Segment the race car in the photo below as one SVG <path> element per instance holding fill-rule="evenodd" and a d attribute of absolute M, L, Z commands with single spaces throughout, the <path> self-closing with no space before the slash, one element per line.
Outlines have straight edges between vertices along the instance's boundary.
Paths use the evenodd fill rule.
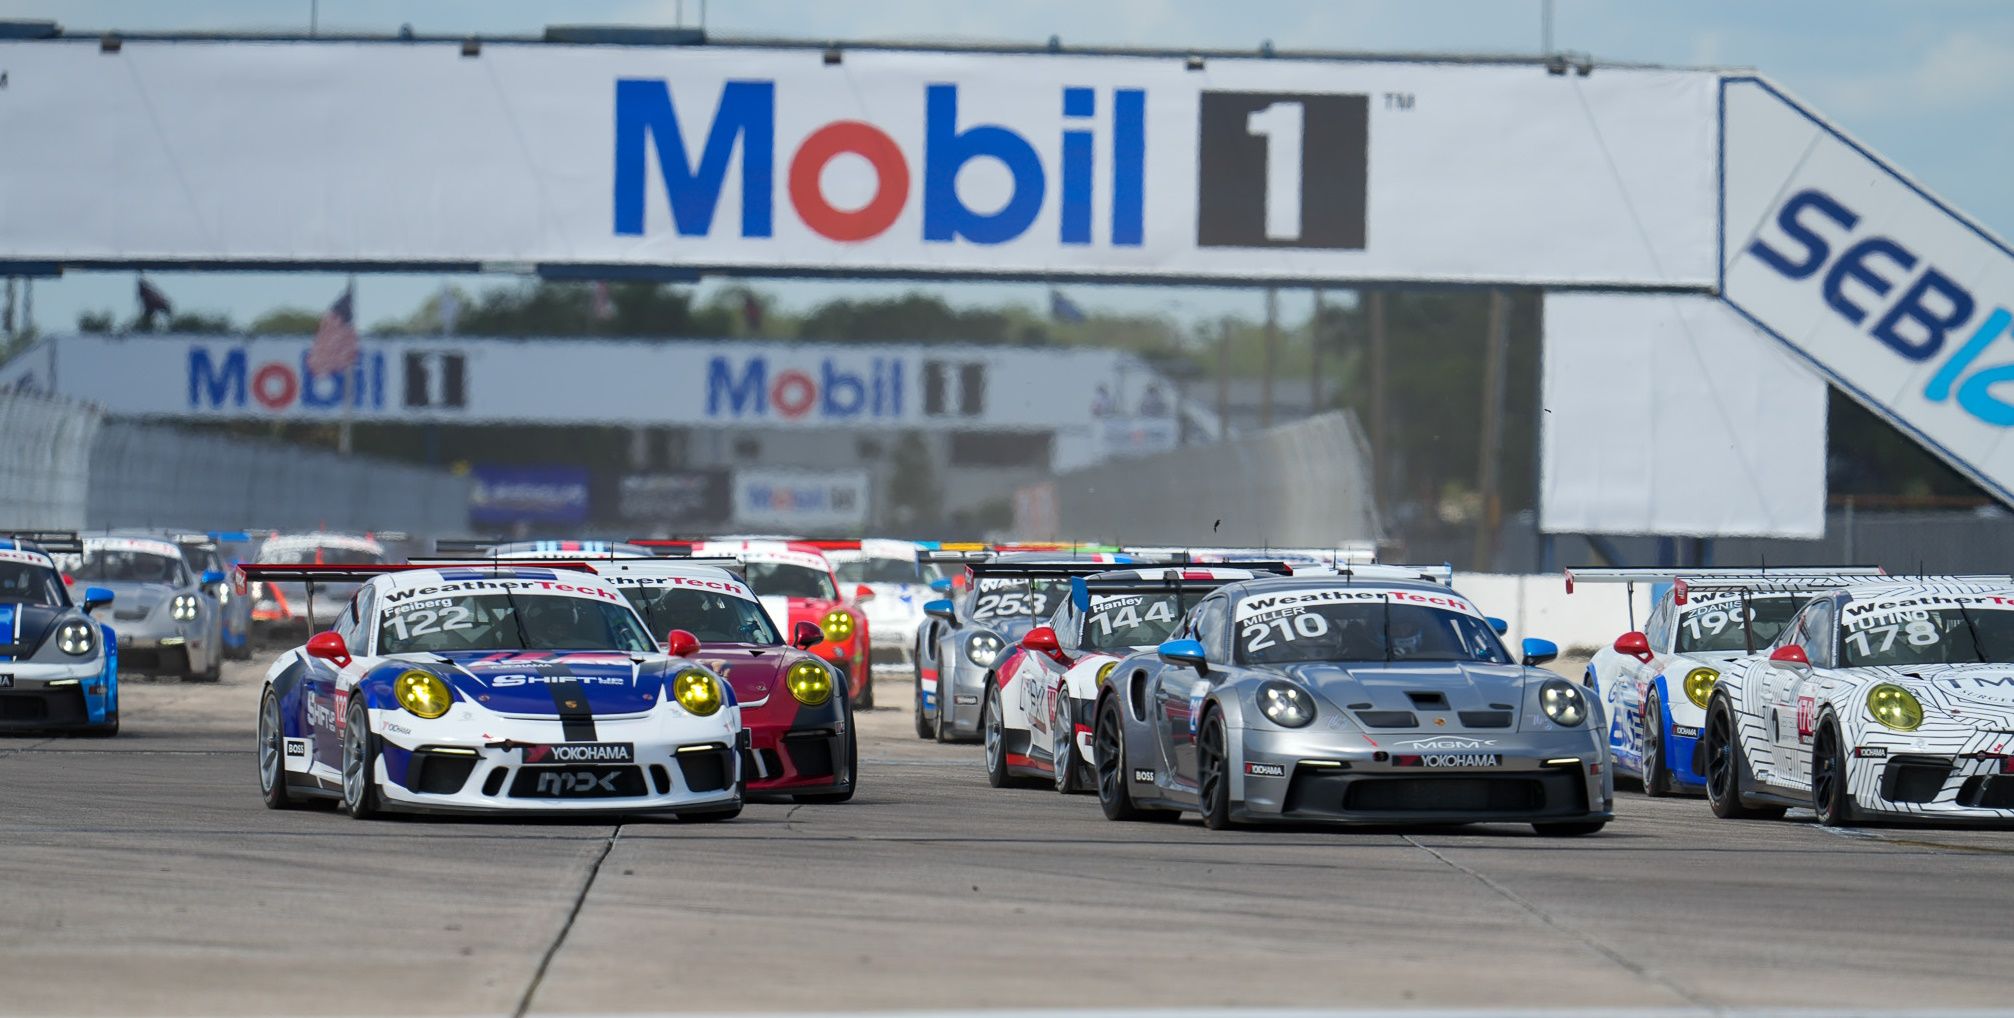
<path fill-rule="evenodd" d="M 259 581 L 248 586 L 246 593 L 252 600 L 253 639 L 263 644 L 290 644 L 330 625 L 357 588 L 352 585 L 334 582 L 316 585 L 312 598 L 306 585 Z M 260 544 L 253 561 L 261 565 L 328 564 L 371 565 L 389 562 L 385 547 L 372 537 L 323 532 L 274 534 Z"/>
<path fill-rule="evenodd" d="M 218 572 L 198 572 L 189 565 L 180 547 L 164 536 L 147 533 L 119 533 L 84 537 L 79 554 L 58 556 L 57 562 L 70 579 L 113 591 L 119 603 L 95 609 L 94 616 L 104 621 L 107 614 L 117 635 L 119 668 L 127 674 L 174 674 L 186 681 L 215 682 L 220 676 L 224 648 L 222 611 L 207 590 L 225 577 Z"/>
<path fill-rule="evenodd" d="M 227 532 L 205 532 L 185 531 L 172 534 L 170 538 L 181 550 L 189 567 L 205 577 L 215 576 L 214 581 L 202 583 L 203 590 L 218 606 L 221 622 L 222 656 L 228 660 L 247 660 L 250 656 L 251 605 L 249 599 L 236 596 L 229 575 L 236 562 L 227 559 L 226 547 L 220 537 L 241 536 Z"/>
<path fill-rule="evenodd" d="M 1267 574 L 1290 575 L 1289 566 L 1280 562 L 1227 562 L 1209 566 L 1156 566 L 1103 572 L 1069 579 L 1069 589 L 1046 623 L 1030 629 L 998 668 L 998 679 L 984 694 L 982 729 L 989 783 L 1000 788 L 1030 777 L 1048 780 L 1058 792 L 1068 794 L 1094 787 L 1089 765 L 1092 714 L 1099 685 L 1123 655 L 1153 648 L 1171 636 L 1190 605 L 1218 586 Z"/>
<path fill-rule="evenodd" d="M 282 809 L 312 798 L 334 798 L 348 815 L 362 819 L 387 811 L 585 814 L 669 813 L 688 820 L 730 819 L 742 810 L 741 757 L 745 740 L 732 690 L 705 666 L 665 653 L 620 591 L 585 564 L 321 565 L 249 564 L 239 570 L 250 582 L 355 585 L 330 629 L 281 654 L 265 675 L 257 721 L 259 784 L 267 806 Z"/>
<path fill-rule="evenodd" d="M 1775 818 L 1791 806 L 1810 807 L 1824 826 L 1847 826 L 1863 820 L 2014 823 L 2014 581 L 2002 576 L 1885 578 L 1820 594 L 1808 600 L 1766 652 L 1732 661 L 1723 671 L 1709 702 L 1704 737 L 1709 805 L 1721 818 Z M 1726 587 L 1752 597 L 1764 584 L 1744 583 Z"/>
<path fill-rule="evenodd" d="M 1618 776 L 1637 779 L 1647 795 L 1704 794 L 1705 781 L 1699 737 L 1712 688 L 1725 664 L 1772 642 L 1810 593 L 1880 573 L 1879 567 L 1844 566 L 1788 569 L 1578 569 L 1566 571 L 1566 590 L 1572 595 L 1580 584 L 1624 583 L 1630 630 L 1592 656 L 1583 680 L 1601 702 L 1608 723 L 1611 754 Z M 1743 597 L 1737 590 L 1692 590 L 1692 584 L 1738 582 L 1744 579 L 1760 582 L 1784 581 L 1784 587 Z M 1635 626 L 1635 584 L 1655 584 L 1652 606 L 1642 631 Z"/>
<path fill-rule="evenodd" d="M 1612 816 L 1612 788 L 1599 704 L 1579 686 L 1539 667 L 1557 654 L 1547 640 L 1525 639 L 1518 659 L 1509 655 L 1488 619 L 1451 587 L 1392 567 L 1364 567 L 1342 576 L 1243 580 L 1210 593 L 1191 612 L 1177 638 L 1120 661 L 1098 692 L 1092 755 L 1102 810 L 1110 820 L 1168 818 L 1197 811 L 1210 829 L 1246 822 L 1355 823 L 1529 822 L 1542 835 L 1584 835 L 1600 830 Z"/>
<path fill-rule="evenodd" d="M 932 576 L 926 575 L 916 542 L 882 539 L 870 539 L 855 541 L 820 540 L 807 542 L 821 549 L 833 565 L 842 590 L 852 587 L 871 634 L 871 650 L 877 662 L 904 663 L 912 654 L 918 632 L 925 621 L 922 605 L 936 597 L 929 585 Z M 871 597 L 857 596 L 864 589 Z"/>
<path fill-rule="evenodd" d="M 1023 635 L 1051 614 L 1068 590 L 1068 578 L 1102 572 L 1130 562 L 1130 557 L 1116 554 L 1020 553 L 991 558 L 989 552 L 972 552 L 966 568 L 971 578 L 960 602 L 942 598 L 924 605 L 930 619 L 918 640 L 914 721 L 917 737 L 941 741 L 971 741 L 980 738 L 983 699 L 997 678 L 996 667 Z"/>
<path fill-rule="evenodd" d="M 90 612 L 114 602 L 115 592 L 102 587 L 88 587 L 74 601 L 51 553 L 79 554 L 83 550 L 75 535 L 67 532 L 25 532 L 0 536 L 0 726 L 0 732 L 66 730 L 97 736 L 115 735 L 120 727 L 116 640 L 113 629 L 95 620 Z"/>
<path fill-rule="evenodd" d="M 746 581 L 759 597 L 770 619 L 794 632 L 796 622 L 809 622 L 819 627 L 825 638 L 811 651 L 834 667 L 847 685 L 849 702 L 858 710 L 872 709 L 871 627 L 861 603 L 873 595 L 866 587 L 856 587 L 844 598 L 831 563 L 817 547 L 806 542 L 762 539 L 724 539 L 708 541 L 633 541 L 656 553 L 739 559 Z"/>

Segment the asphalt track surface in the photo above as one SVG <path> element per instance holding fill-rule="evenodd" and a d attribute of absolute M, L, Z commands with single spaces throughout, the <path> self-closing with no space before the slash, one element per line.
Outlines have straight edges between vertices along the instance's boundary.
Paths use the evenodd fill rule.
<path fill-rule="evenodd" d="M 125 733 L 111 741 L 25 737 L 0 740 L 0 1012 L 52 1014 L 466 1014 L 1220 1007 L 1664 1010 L 2007 1007 L 2014 982 L 2014 832 L 1888 828 L 1843 836 L 1802 821 L 1717 822 L 1700 801 L 1621 796 L 1618 821 L 1594 838 L 1549 841 L 1520 828 L 1205 831 L 1199 824 L 1111 824 L 1090 797 L 987 787 L 977 747 L 925 744 L 911 735 L 904 675 L 885 675 L 877 696 L 891 706 L 862 716 L 861 795 L 840 806 L 753 805 L 732 824 L 349 819 L 327 810 L 268 812 L 256 792 L 252 738 L 258 669 L 235 665 L 219 687 L 129 682 L 124 692 Z"/>

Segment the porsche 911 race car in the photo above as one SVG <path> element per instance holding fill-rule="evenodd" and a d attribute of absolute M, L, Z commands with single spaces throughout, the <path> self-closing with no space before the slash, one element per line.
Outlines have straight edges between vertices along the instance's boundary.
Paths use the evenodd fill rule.
<path fill-rule="evenodd" d="M 1601 702 L 1608 722 L 1611 753 L 1618 776 L 1638 779 L 1647 795 L 1704 794 L 1705 782 L 1700 737 L 1712 688 L 1725 664 L 1771 643 L 1811 593 L 1879 574 L 1878 567 L 1841 567 L 1782 569 L 1576 569 L 1565 572 L 1569 595 L 1581 584 L 1625 583 L 1630 630 L 1594 654 L 1583 680 Z M 1768 584 L 1780 580 L 1783 588 L 1744 596 L 1737 590 L 1693 590 L 1698 583 L 1728 584 L 1747 580 Z M 1654 584 L 1652 606 L 1642 631 L 1635 628 L 1634 588 L 1637 583 Z"/>
<path fill-rule="evenodd" d="M 245 595 L 252 599 L 253 638 L 258 643 L 286 645 L 306 638 L 310 633 L 327 627 L 355 591 L 355 585 L 339 583 L 318 584 L 311 599 L 305 585 L 273 582 L 257 582 L 246 587 Z M 271 535 L 260 544 L 253 561 L 260 564 L 329 564 L 372 565 L 390 561 L 384 546 L 374 538 L 323 532 Z M 308 601 L 314 600 L 312 620 Z"/>
<path fill-rule="evenodd" d="M 807 542 L 821 549 L 832 563 L 842 590 L 852 587 L 871 636 L 871 650 L 876 660 L 901 664 L 911 657 L 917 635 L 926 619 L 921 606 L 937 597 L 928 583 L 935 577 L 926 575 L 916 542 L 880 539 L 852 541 L 822 540 Z M 857 596 L 864 589 L 871 597 Z"/>
<path fill-rule="evenodd" d="M 505 564 L 336 566 L 307 564 L 241 566 L 246 579 L 259 582 L 360 584 L 328 630 L 281 654 L 266 674 L 257 723 L 260 788 L 269 807 L 283 808 L 310 797 L 336 798 L 345 812 L 362 819 L 384 811 L 591 813 L 672 813 L 683 819 L 724 819 L 740 813 L 743 734 L 732 690 L 706 667 L 665 654 L 620 591 L 585 564 L 530 566 Z"/>
<path fill-rule="evenodd" d="M 2014 823 L 2014 585 L 2005 577 L 1913 577 L 1858 584 L 1810 598 L 1766 652 L 1740 659 L 1725 667 L 1710 700 L 1704 734 L 1708 801 L 1721 818 L 1777 817 L 1789 806 L 1809 806 L 1822 824 L 1841 827 L 1861 820 Z M 1743 584 L 1733 589 L 1751 595 L 1761 584 Z"/>
<path fill-rule="evenodd" d="M 871 626 L 863 610 L 862 601 L 872 596 L 871 591 L 857 586 L 844 596 L 831 563 L 818 548 L 805 542 L 759 539 L 688 542 L 635 541 L 661 554 L 684 552 L 696 557 L 720 557 L 737 559 L 743 564 L 745 580 L 760 598 L 769 618 L 793 631 L 797 622 L 809 622 L 821 629 L 825 639 L 810 650 L 833 666 L 847 685 L 849 700 L 858 709 L 872 709 Z"/>
<path fill-rule="evenodd" d="M 58 557 L 58 564 L 73 581 L 102 587 L 116 594 L 117 604 L 96 609 L 94 616 L 110 623 L 117 634 L 119 666 L 127 674 L 174 674 L 186 681 L 215 682 L 220 676 L 224 648 L 222 611 L 207 589 L 224 580 L 223 574 L 192 570 L 180 547 L 163 536 L 145 533 L 85 536 L 79 555 Z"/>
<path fill-rule="evenodd" d="M 52 555 L 81 553 L 83 547 L 74 534 L 63 532 L 26 532 L 0 536 L 0 732 L 31 730 L 69 730 L 104 736 L 117 734 L 120 723 L 115 630 L 93 619 L 90 612 L 114 602 L 115 592 L 102 587 L 87 587 L 74 602 Z"/>
<path fill-rule="evenodd" d="M 251 604 L 248 598 L 238 596 L 230 577 L 238 558 L 230 553 L 229 539 L 236 538 L 240 547 L 250 545 L 250 535 L 240 532 L 205 532 L 185 531 L 172 534 L 170 539 L 180 548 L 189 567 L 204 577 L 203 590 L 218 606 L 221 622 L 222 656 L 227 660 L 247 660 L 251 655 Z"/>
<path fill-rule="evenodd" d="M 989 783 L 999 788 L 1029 777 L 1044 779 L 1064 794 L 1091 789 L 1095 779 L 1090 771 L 1092 715 L 1099 686 L 1122 656 L 1153 648 L 1171 637 L 1188 610 L 1201 596 L 1230 582 L 1291 573 L 1284 562 L 1225 562 L 1213 565 L 1147 566 L 1069 578 L 1069 589 L 1045 624 L 1031 628 L 997 669 L 998 680 L 987 689 L 982 707 L 982 729 Z"/>
<path fill-rule="evenodd" d="M 938 599 L 924 606 L 930 619 L 919 637 L 916 664 L 915 729 L 919 738 L 934 738 L 940 742 L 976 740 L 981 734 L 981 713 L 985 692 L 993 686 L 998 664 L 1027 631 L 1049 616 L 1068 591 L 1068 578 L 1105 571 L 1131 561 L 1130 557 L 1111 553 L 1076 554 L 1040 552 L 1010 554 L 988 559 L 990 553 L 975 552 L 967 566 L 969 580 L 960 600 Z"/>
<path fill-rule="evenodd" d="M 1598 831 L 1612 816 L 1612 792 L 1599 705 L 1578 685 L 1538 667 L 1557 653 L 1547 640 L 1525 639 L 1520 659 L 1508 654 L 1489 620 L 1451 588 L 1392 567 L 1364 567 L 1344 576 L 1261 579 L 1230 584 L 1206 596 L 1190 614 L 1178 638 L 1120 661 L 1100 690 L 1094 721 L 1093 758 L 1102 810 L 1109 819 L 1168 818 L 1182 811 L 1200 812 L 1211 829 L 1249 821 L 1348 823 L 1530 822 L 1541 834 L 1580 835 Z"/>

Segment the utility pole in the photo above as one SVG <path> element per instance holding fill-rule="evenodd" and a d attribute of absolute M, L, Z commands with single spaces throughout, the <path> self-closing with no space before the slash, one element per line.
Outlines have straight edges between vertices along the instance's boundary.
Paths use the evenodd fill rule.
<path fill-rule="evenodd" d="M 1276 287 L 1268 287 L 1266 291 L 1266 317 L 1262 358 L 1261 400 L 1259 425 L 1262 430 L 1274 425 L 1274 377 L 1276 353 L 1278 342 L 1277 301 L 1278 292 Z"/>
<path fill-rule="evenodd" d="M 1230 430 L 1230 411 L 1229 380 L 1232 326 L 1229 318 L 1220 321 L 1216 386 L 1216 407 L 1219 420 L 1219 441 L 1228 439 Z"/>
<path fill-rule="evenodd" d="M 1369 339 L 1370 411 L 1369 425 L 1372 454 L 1371 472 L 1373 492 L 1373 505 L 1382 511 L 1384 503 L 1389 445 L 1389 429 L 1387 413 L 1387 365 L 1385 303 L 1383 291 L 1373 290 L 1367 296 L 1367 306 Z"/>
<path fill-rule="evenodd" d="M 1481 503 L 1477 521 L 1472 568 L 1484 571 L 1492 568 L 1502 516 L 1501 487 L 1503 443 L 1503 420 L 1505 416 L 1509 306 L 1506 294 L 1499 288 L 1490 292 L 1480 428 L 1477 488 Z"/>
<path fill-rule="evenodd" d="M 1324 327 L 1325 293 L 1321 287 L 1313 289 L 1313 308 L 1311 314 L 1309 333 L 1310 351 L 1310 380 L 1309 417 L 1323 412 L 1323 355 L 1326 338 Z"/>

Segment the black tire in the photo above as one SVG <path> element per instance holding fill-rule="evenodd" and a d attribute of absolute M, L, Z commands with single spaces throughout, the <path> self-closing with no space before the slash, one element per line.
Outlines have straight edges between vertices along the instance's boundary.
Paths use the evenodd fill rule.
<path fill-rule="evenodd" d="M 117 709 L 107 711 L 106 718 L 104 722 L 81 729 L 78 734 L 90 738 L 109 738 L 117 735 L 120 729 L 120 721 Z"/>
<path fill-rule="evenodd" d="M 1570 822 L 1536 823 L 1532 825 L 1538 835 L 1548 837 L 1577 837 L 1590 835 L 1601 831 L 1606 825 L 1607 821 L 1580 821 Z"/>
<path fill-rule="evenodd" d="M 340 807 L 349 816 L 360 820 L 373 818 L 381 811 L 381 801 L 375 781 L 375 771 L 379 753 L 378 737 L 368 729 L 368 715 L 360 693 L 353 695 L 348 711 L 343 735 L 342 788 Z"/>
<path fill-rule="evenodd" d="M 1074 733 L 1074 719 L 1068 716 L 1052 716 L 1051 726 L 1052 738 L 1052 760 L 1055 766 L 1053 782 L 1057 793 L 1067 795 L 1082 791 L 1085 783 L 1082 779 L 1084 763 L 1077 749 Z M 1068 704 L 1067 691 L 1065 687 L 1058 700 L 1059 704 Z"/>
<path fill-rule="evenodd" d="M 935 741 L 942 743 L 949 743 L 953 741 L 953 725 L 951 719 L 952 701 L 945 678 L 939 677 L 937 703 L 932 722 Z"/>
<path fill-rule="evenodd" d="M 259 778 L 263 801 L 267 808 L 276 810 L 293 808 L 300 804 L 289 794 L 285 768 L 285 740 L 277 693 L 269 687 L 262 695 L 257 731 L 255 760 L 259 769 Z"/>
<path fill-rule="evenodd" d="M 1644 728 L 1641 781 L 1645 795 L 1652 797 L 1670 797 L 1674 791 L 1670 770 L 1664 759 L 1662 743 L 1662 706 L 1657 692 L 1653 688 L 1644 704 L 1642 717 Z"/>
<path fill-rule="evenodd" d="M 935 739 L 936 731 L 934 722 L 924 709 L 924 690 L 919 668 L 915 681 L 913 709 L 913 717 L 916 736 L 920 739 Z"/>
<path fill-rule="evenodd" d="M 1740 789 L 1747 781 L 1747 768 L 1745 759 L 1734 736 L 1732 711 L 1724 698 L 1714 698 L 1709 709 L 1704 737 L 1707 774 L 1707 797 L 1713 814 L 1723 819 L 1773 819 L 1782 817 L 1784 809 L 1778 806 L 1751 806 L 1742 799 Z"/>
<path fill-rule="evenodd" d="M 1857 814 L 1848 790 L 1847 764 L 1836 721 L 1828 715 L 1822 719 L 1813 739 L 1811 783 L 1814 809 L 1818 823 L 1828 827 L 1850 827 L 1857 821 Z"/>
<path fill-rule="evenodd" d="M 1228 735 L 1221 713 L 1213 710 L 1206 714 L 1199 729 L 1197 744 L 1197 765 L 1199 785 L 1199 805 L 1205 827 L 1218 831 L 1233 826 L 1229 787 L 1232 779 L 1228 766 Z"/>
<path fill-rule="evenodd" d="M 870 650 L 869 659 L 863 662 L 861 669 L 862 673 L 861 688 L 856 705 L 858 710 L 872 710 L 875 705 L 873 686 L 873 673 Z"/>
<path fill-rule="evenodd" d="M 1004 738 L 1004 717 L 998 685 L 989 680 L 982 706 L 981 728 L 988 782 L 994 788 L 1012 787 L 1022 784 L 1023 780 L 1011 773 L 1006 764 Z"/>
<path fill-rule="evenodd" d="M 1107 697 L 1099 702 L 1094 714 L 1093 765 L 1101 810 L 1109 821 L 1174 821 L 1180 816 L 1174 811 L 1138 806 L 1131 797 L 1120 708 L 1115 697 Z"/>

